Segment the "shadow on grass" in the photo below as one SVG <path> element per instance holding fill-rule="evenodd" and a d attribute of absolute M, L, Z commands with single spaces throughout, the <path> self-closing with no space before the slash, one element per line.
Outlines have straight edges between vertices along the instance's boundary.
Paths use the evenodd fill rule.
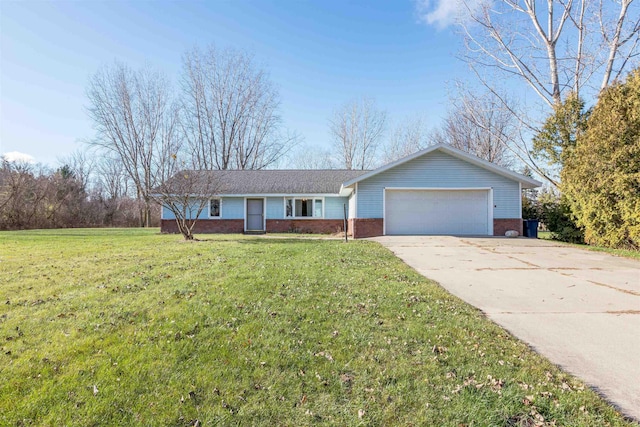
<path fill-rule="evenodd" d="M 325 235 L 291 235 L 281 234 L 259 235 L 231 234 L 219 234 L 203 235 L 201 234 L 196 236 L 195 240 L 191 241 L 181 240 L 185 242 L 204 243 L 234 243 L 252 245 L 277 244 L 298 244 L 302 243 L 311 245 L 325 244 L 329 242 L 344 242 L 344 239 Z"/>
<path fill-rule="evenodd" d="M 256 246 L 265 245 L 292 245 L 292 244 L 317 245 L 326 244 L 339 241 L 335 239 L 325 239 L 297 238 L 293 237 L 289 238 L 264 238 L 251 236 L 237 235 L 236 237 L 216 238 L 199 238 L 193 241 L 182 241 L 189 243 L 191 242 L 196 243 L 210 244 L 223 243 L 236 243 L 242 245 L 252 245 Z"/>
<path fill-rule="evenodd" d="M 157 235 L 158 228 L 101 228 L 97 227 L 95 228 L 69 228 L 47 229 L 12 230 L 2 230 L 2 233 L 8 235 L 15 234 L 48 237 L 109 237 L 122 236 L 126 237 L 139 236 L 148 236 Z"/>
<path fill-rule="evenodd" d="M 278 245 L 285 244 L 283 245 L 297 244 L 314 245 L 318 245 L 332 243 L 336 242 L 336 240 L 320 239 L 291 238 L 283 238 L 271 239 L 257 238 L 255 239 L 240 240 L 237 242 L 241 244 L 254 245 L 266 245 L 264 244 L 273 245 Z"/>

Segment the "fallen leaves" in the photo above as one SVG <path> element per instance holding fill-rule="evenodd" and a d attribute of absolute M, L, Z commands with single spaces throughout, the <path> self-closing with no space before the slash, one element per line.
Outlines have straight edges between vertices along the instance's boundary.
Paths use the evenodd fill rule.
<path fill-rule="evenodd" d="M 433 345 L 432 350 L 433 353 L 438 355 L 446 353 L 448 350 L 448 348 L 444 346 Z"/>
<path fill-rule="evenodd" d="M 348 384 L 349 384 L 353 381 L 354 377 L 353 374 L 347 373 L 342 373 L 340 376 L 341 383 L 342 382 Z"/>
<path fill-rule="evenodd" d="M 324 357 L 331 362 L 335 361 L 334 360 L 332 356 L 329 352 L 323 351 L 313 354 L 317 357 Z"/>

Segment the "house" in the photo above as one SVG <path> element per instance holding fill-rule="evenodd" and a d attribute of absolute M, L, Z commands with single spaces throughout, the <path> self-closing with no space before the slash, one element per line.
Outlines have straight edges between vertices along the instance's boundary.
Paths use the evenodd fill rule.
<path fill-rule="evenodd" d="M 196 171 L 202 174 L 212 174 L 220 183 L 221 190 L 210 198 L 196 225 L 195 233 L 285 232 L 290 231 L 325 233 L 342 231 L 346 212 L 348 220 L 348 232 L 355 238 L 400 234 L 503 235 L 508 230 L 516 230 L 522 234 L 521 195 L 523 189 L 539 187 L 541 183 L 533 179 L 488 162 L 444 144 L 438 144 L 371 171 L 335 170 Z M 162 211 L 162 232 L 176 232 L 177 228 L 171 211 L 165 207 Z"/>

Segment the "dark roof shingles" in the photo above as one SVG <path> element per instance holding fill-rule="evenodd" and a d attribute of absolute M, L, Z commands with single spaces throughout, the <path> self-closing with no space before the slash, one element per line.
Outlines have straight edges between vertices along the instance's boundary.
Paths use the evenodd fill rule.
<path fill-rule="evenodd" d="M 357 177 L 367 172 L 362 170 L 216 170 L 214 171 L 192 171 L 201 174 L 213 174 L 212 179 L 219 182 L 219 194 L 338 194 L 342 183 Z"/>

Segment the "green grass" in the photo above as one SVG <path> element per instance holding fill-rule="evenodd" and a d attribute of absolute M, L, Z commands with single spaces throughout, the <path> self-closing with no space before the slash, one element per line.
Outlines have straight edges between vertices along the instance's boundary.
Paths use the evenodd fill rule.
<path fill-rule="evenodd" d="M 575 378 L 565 374 L 469 306 L 420 276 L 375 242 L 224 236 L 207 237 L 206 241 L 185 243 L 176 235 L 161 235 L 155 230 L 68 230 L 1 232 L 0 241 L 0 425 L 158 426 L 227 425 L 299 426 L 303 425 L 528 426 L 540 425 L 569 426 L 629 425 L 615 410 Z"/>
<path fill-rule="evenodd" d="M 565 244 L 584 249 L 600 252 L 604 252 L 612 255 L 617 256 L 635 259 L 640 259 L 640 251 L 629 250 L 625 249 L 618 249 L 608 248 L 583 244 L 573 244 L 559 241 L 552 238 L 552 232 L 539 231 L 537 236 L 541 239 L 550 240 L 563 244 Z"/>

